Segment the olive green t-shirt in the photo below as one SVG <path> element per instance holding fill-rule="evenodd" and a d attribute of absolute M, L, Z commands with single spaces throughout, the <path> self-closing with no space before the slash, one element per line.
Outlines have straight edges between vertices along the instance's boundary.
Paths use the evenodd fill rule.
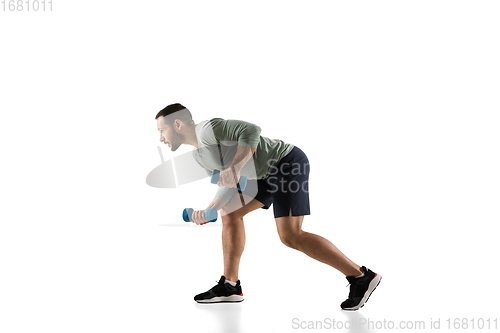
<path fill-rule="evenodd" d="M 231 163 L 235 155 L 238 146 L 256 148 L 255 152 L 252 157 L 245 165 L 242 169 L 240 174 L 250 179 L 265 179 L 282 158 L 288 154 L 292 150 L 294 146 L 277 139 L 270 139 L 260 135 L 261 129 L 257 125 L 243 121 L 237 120 L 226 120 L 219 118 L 213 118 L 213 119 L 200 122 L 195 127 L 195 131 L 197 138 L 199 148 L 193 151 L 193 155 L 196 160 L 207 172 L 210 175 L 214 169 L 223 170 L 227 168 Z M 220 198 L 228 202 L 237 190 L 234 188 L 227 188 L 219 185 L 219 188 L 215 196 Z"/>

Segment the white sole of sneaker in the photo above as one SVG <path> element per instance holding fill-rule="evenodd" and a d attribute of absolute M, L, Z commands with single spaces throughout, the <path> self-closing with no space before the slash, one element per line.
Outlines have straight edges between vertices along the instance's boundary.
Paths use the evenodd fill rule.
<path fill-rule="evenodd" d="M 241 295 L 234 295 L 226 296 L 214 297 L 210 299 L 204 300 L 197 300 L 198 303 L 214 303 L 233 302 L 240 302 L 244 300 L 242 293 Z"/>
<path fill-rule="evenodd" d="M 350 308 L 344 308 L 344 310 L 357 310 L 364 306 L 364 305 L 368 300 L 373 291 L 374 291 L 380 282 L 382 277 L 378 274 L 376 274 L 376 276 L 371 280 L 368 288 L 363 297 L 358 305 Z"/>

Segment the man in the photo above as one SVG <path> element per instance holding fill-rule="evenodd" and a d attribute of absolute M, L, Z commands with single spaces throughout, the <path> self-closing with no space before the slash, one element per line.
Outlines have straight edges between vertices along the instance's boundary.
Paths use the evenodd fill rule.
<path fill-rule="evenodd" d="M 194 211 L 192 215 L 192 222 L 201 225 L 207 223 L 204 213 L 209 207 L 221 211 L 224 272 L 218 284 L 208 291 L 195 296 L 194 300 L 200 303 L 231 302 L 243 301 L 243 295 L 238 274 L 240 260 L 245 244 L 245 231 L 243 221 L 245 215 L 259 208 L 267 209 L 273 204 L 274 215 L 280 239 L 286 246 L 298 250 L 315 259 L 333 267 L 345 275 L 350 284 L 350 292 L 348 298 L 340 306 L 346 310 L 356 310 L 362 307 L 381 280 L 381 276 L 362 266 L 357 265 L 345 256 L 338 248 L 325 238 L 302 230 L 304 215 L 310 215 L 308 188 L 309 162 L 305 154 L 297 147 L 279 140 L 272 140 L 260 135 L 260 128 L 256 125 L 241 121 L 216 118 L 195 124 L 189 110 L 180 104 L 176 103 L 167 106 L 156 115 L 157 127 L 160 133 L 160 141 L 169 146 L 175 152 L 182 143 L 194 146 L 193 157 L 209 174 L 214 169 L 220 169 L 219 188 L 215 197 L 206 209 Z M 241 174 L 249 178 L 249 184 L 243 191 L 235 190 Z"/>

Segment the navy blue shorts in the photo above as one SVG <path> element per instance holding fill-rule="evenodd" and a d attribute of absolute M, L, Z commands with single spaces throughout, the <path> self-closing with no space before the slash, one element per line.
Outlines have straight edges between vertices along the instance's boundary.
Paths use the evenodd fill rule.
<path fill-rule="evenodd" d="M 266 179 L 257 180 L 257 193 L 254 198 L 263 204 L 263 209 L 267 209 L 273 204 L 274 218 L 289 216 L 291 209 L 292 216 L 310 215 L 309 190 L 309 174 L 310 168 L 308 159 L 304 152 L 297 147 L 294 147 L 289 154 L 282 158 L 274 168 Z"/>

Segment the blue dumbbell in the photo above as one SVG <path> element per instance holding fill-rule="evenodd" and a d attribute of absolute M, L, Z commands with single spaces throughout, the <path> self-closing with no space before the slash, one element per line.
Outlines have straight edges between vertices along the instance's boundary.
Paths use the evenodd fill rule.
<path fill-rule="evenodd" d="M 215 222 L 217 219 L 217 210 L 214 208 L 209 208 L 205 213 L 205 217 L 208 222 Z M 192 208 L 185 208 L 183 212 L 183 220 L 186 222 L 192 222 L 192 215 L 194 211 Z"/>
<path fill-rule="evenodd" d="M 238 183 L 237 188 L 238 186 L 238 190 L 243 191 L 245 190 L 247 183 L 247 177 L 243 176 L 241 176 Z M 219 178 L 220 170 L 214 169 L 211 176 L 211 183 L 213 184 L 217 184 L 219 180 Z"/>

